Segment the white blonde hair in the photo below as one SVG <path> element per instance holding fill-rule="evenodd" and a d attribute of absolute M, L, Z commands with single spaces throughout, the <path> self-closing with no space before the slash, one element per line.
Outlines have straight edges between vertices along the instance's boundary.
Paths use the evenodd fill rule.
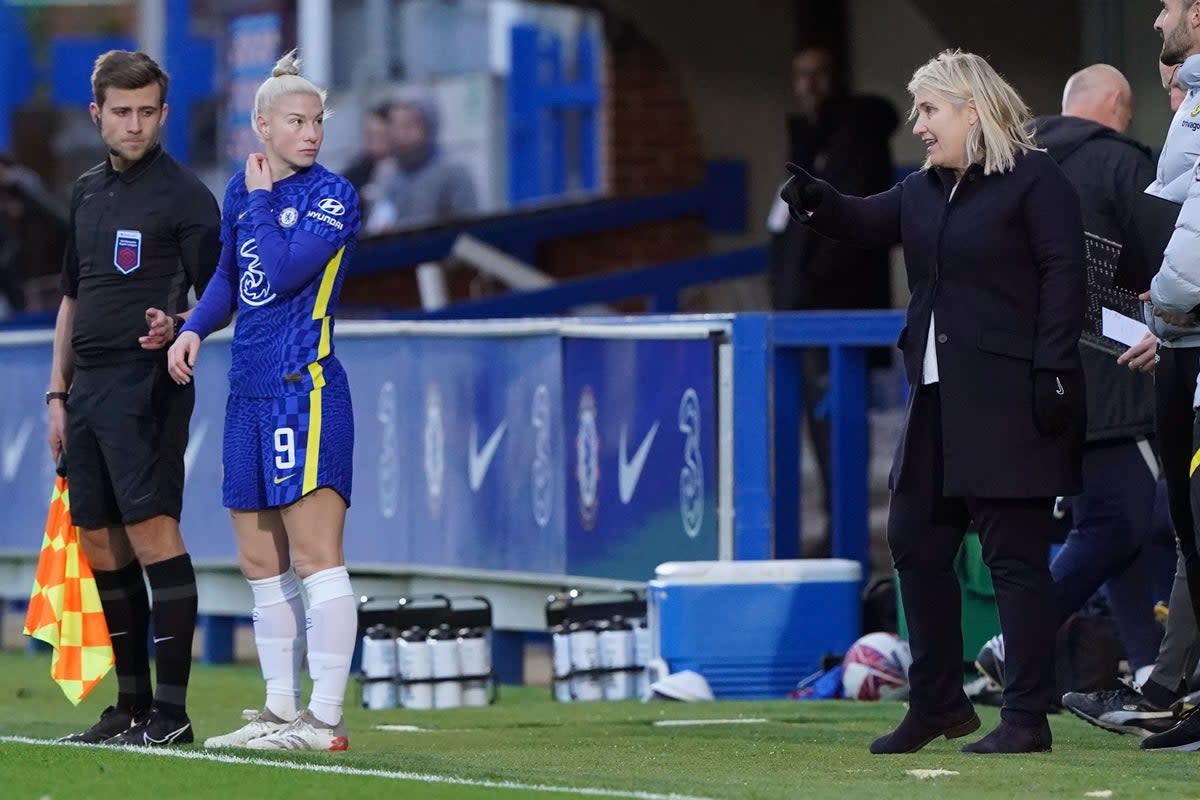
<path fill-rule="evenodd" d="M 956 49 L 944 51 L 915 71 L 907 87 L 914 99 L 910 119 L 918 114 L 916 93 L 923 90 L 939 95 L 958 107 L 973 104 L 978 115 L 978 124 L 973 126 L 967 138 L 966 145 L 968 163 L 982 163 L 985 174 L 1010 171 L 1015 165 L 1016 155 L 1037 148 L 1026 128 L 1031 118 L 1030 110 L 1014 89 L 980 56 Z M 931 165 L 927 158 L 923 168 L 928 169 Z"/>
<path fill-rule="evenodd" d="M 317 87 L 307 79 L 300 75 L 300 61 L 294 48 L 277 61 L 269 77 L 259 87 L 256 91 L 251 119 L 252 127 L 259 136 L 257 118 L 266 115 L 278 99 L 286 95 L 295 94 L 307 94 L 317 97 L 324 108 L 326 101 L 326 91 Z"/>

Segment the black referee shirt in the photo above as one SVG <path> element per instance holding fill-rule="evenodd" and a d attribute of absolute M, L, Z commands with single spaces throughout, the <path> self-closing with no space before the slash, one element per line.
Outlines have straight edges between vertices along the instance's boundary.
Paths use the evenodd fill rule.
<path fill-rule="evenodd" d="M 74 187 L 71 205 L 71 226 L 60 283 L 64 295 L 78 300 L 72 343 L 78 365 L 147 358 L 162 358 L 162 351 L 144 351 L 137 340 L 146 333 L 145 310 L 154 307 L 173 315 L 186 309 L 188 290 L 194 285 L 199 295 L 213 274 L 220 255 L 220 216 L 216 200 L 204 184 L 158 145 L 125 171 L 115 172 L 109 159 L 80 176 Z"/>

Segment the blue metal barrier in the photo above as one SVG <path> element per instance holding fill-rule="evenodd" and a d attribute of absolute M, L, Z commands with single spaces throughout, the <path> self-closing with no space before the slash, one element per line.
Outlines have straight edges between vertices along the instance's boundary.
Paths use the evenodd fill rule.
<path fill-rule="evenodd" d="M 869 552 L 866 348 L 877 346 L 893 346 L 905 319 L 903 311 L 863 311 L 735 315 L 732 326 L 734 347 L 735 458 L 736 558 L 796 558 L 800 547 L 799 503 L 792 501 L 800 486 L 800 459 L 790 443 L 798 445 L 802 418 L 801 349 L 827 346 L 830 352 L 831 502 L 830 536 L 833 556 L 862 562 L 864 578 L 870 574 Z M 772 420 L 772 425 L 761 425 L 762 419 Z"/>

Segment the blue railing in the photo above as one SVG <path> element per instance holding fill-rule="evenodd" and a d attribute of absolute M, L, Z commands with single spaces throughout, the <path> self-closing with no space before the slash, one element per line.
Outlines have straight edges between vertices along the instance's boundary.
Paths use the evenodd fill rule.
<path fill-rule="evenodd" d="M 738 314 L 733 318 L 734 374 L 735 507 L 737 511 L 735 558 L 799 558 L 801 537 L 799 490 L 801 484 L 799 446 L 803 416 L 801 349 L 827 347 L 830 355 L 830 384 L 826 404 L 829 410 L 831 465 L 830 531 L 832 555 L 862 562 L 864 577 L 870 574 L 869 547 L 868 404 L 866 350 L 874 346 L 893 346 L 905 320 L 903 311 L 851 311 L 774 314 Z"/>

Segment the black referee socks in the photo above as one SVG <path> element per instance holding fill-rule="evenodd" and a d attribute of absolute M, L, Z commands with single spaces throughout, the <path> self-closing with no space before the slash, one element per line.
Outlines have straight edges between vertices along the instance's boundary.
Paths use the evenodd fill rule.
<path fill-rule="evenodd" d="M 140 563 L 136 559 L 128 565 L 115 571 L 93 570 L 95 580 L 113 647 L 118 685 L 117 707 L 139 715 L 150 709 L 152 694 L 148 651 L 149 603 Z"/>
<path fill-rule="evenodd" d="M 144 567 L 152 590 L 157 687 L 154 696 L 154 705 L 168 715 L 178 718 L 185 717 L 186 697 L 192 659 L 192 649 L 197 613 L 197 599 L 195 575 L 190 557 L 187 553 Z"/>

